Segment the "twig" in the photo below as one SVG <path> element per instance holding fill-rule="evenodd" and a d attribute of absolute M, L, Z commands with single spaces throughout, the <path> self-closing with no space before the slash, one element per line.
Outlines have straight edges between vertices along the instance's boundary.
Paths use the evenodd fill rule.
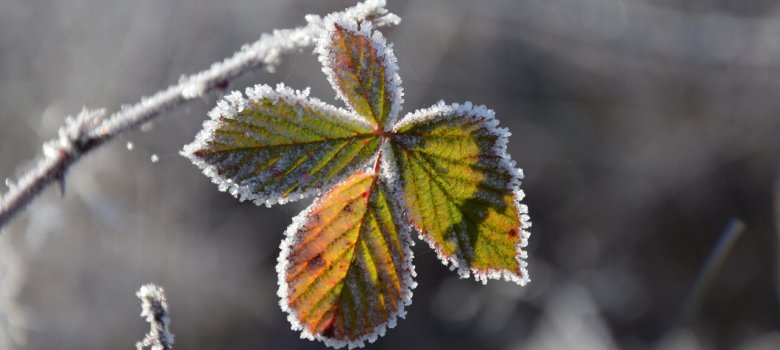
<path fill-rule="evenodd" d="M 209 69 L 182 79 L 179 83 L 152 95 L 131 106 L 123 108 L 106 118 L 103 110 L 84 110 L 74 119 L 69 118 L 59 132 L 59 138 L 46 142 L 43 146 L 44 154 L 31 169 L 19 177 L 16 183 L 7 180 L 9 191 L 0 197 L 0 229 L 54 181 L 64 186 L 65 175 L 71 166 L 84 155 L 124 133 L 137 128 L 164 115 L 169 111 L 211 91 L 222 89 L 231 81 L 248 72 L 260 68 L 270 69 L 279 63 L 281 54 L 311 46 L 322 27 L 322 17 L 314 15 L 306 15 L 307 25 L 293 29 L 276 30 L 271 34 L 263 34 L 258 41 L 244 46 L 232 56 L 214 64 Z M 361 20 L 370 20 L 377 26 L 396 25 L 401 19 L 385 9 L 385 0 L 367 0 L 343 11 L 345 15 Z"/>
<path fill-rule="evenodd" d="M 727 225 L 722 232 L 717 243 L 708 256 L 693 284 L 687 294 L 676 321 L 673 325 L 673 329 L 685 327 L 698 310 L 705 295 L 712 283 L 716 275 L 720 270 L 725 260 L 728 256 L 737 241 L 746 230 L 746 224 L 741 220 L 737 218 L 731 218 Z"/>
<path fill-rule="evenodd" d="M 174 341 L 173 335 L 169 330 L 170 319 L 166 297 L 162 288 L 153 284 L 147 284 L 142 286 L 136 295 L 141 301 L 142 310 L 140 316 L 145 317 L 147 322 L 150 323 L 150 330 L 145 336 L 143 340 L 136 343 L 137 350 L 141 350 L 149 346 L 153 350 L 172 350 Z"/>

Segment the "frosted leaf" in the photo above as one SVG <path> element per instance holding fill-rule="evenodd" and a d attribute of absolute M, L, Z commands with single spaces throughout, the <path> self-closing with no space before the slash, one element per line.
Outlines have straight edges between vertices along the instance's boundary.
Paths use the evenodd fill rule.
<path fill-rule="evenodd" d="M 338 97 L 348 104 L 354 111 L 386 130 L 392 126 L 401 108 L 403 92 L 394 53 L 391 46 L 387 44 L 380 31 L 374 31 L 371 22 L 365 21 L 358 23 L 352 18 L 336 13 L 325 18 L 325 30 L 318 40 L 317 51 L 325 72 Z"/>
<path fill-rule="evenodd" d="M 405 313 L 404 308 L 411 303 L 411 290 L 415 287 L 409 231 L 414 228 L 444 262 L 463 277 L 473 276 L 480 281 L 503 278 L 523 285 L 529 282 L 525 259 L 530 223 L 520 186 L 522 174 L 506 152 L 509 131 L 499 127 L 492 110 L 469 103 L 448 105 L 442 103 L 409 114 L 396 123 L 404 96 L 392 48 L 370 23 L 358 20 L 361 9 L 385 4 L 380 0 L 370 0 L 355 7 L 353 13 L 306 17 L 310 25 L 323 27 L 316 50 L 327 77 L 349 110 L 329 106 L 310 96 L 308 89 L 298 92 L 280 85 L 275 89 L 264 85 L 229 94 L 218 102 L 195 140 L 181 151 L 223 190 L 240 199 L 268 205 L 298 199 L 313 193 L 326 193 L 295 218 L 285 234 L 278 263 L 280 304 L 295 330 L 300 330 L 303 338 L 319 340 L 332 347 L 360 347 L 377 339 Z M 391 22 L 399 19 L 380 11 L 378 16 Z"/>
<path fill-rule="evenodd" d="M 527 214 L 527 207 L 520 205 L 523 194 L 519 187 L 522 174 L 506 152 L 509 131 L 499 127 L 493 112 L 483 106 L 475 106 L 470 103 L 447 105 L 442 102 L 430 108 L 419 110 L 404 117 L 393 129 L 396 136 L 392 144 L 399 180 L 404 193 L 402 197 L 411 223 L 438 254 L 439 258 L 465 277 L 472 275 L 483 283 L 490 279 L 506 279 L 525 285 L 529 280 L 522 247 L 526 246 L 529 234 L 526 230 L 530 225 Z"/>
<path fill-rule="evenodd" d="M 223 190 L 242 200 L 251 200 L 258 204 L 270 205 L 299 199 L 314 193 L 324 190 L 365 166 L 367 161 L 376 154 L 380 140 L 369 123 L 359 116 L 343 109 L 334 108 L 308 96 L 308 90 L 295 91 L 280 84 L 275 90 L 263 84 L 247 89 L 245 98 L 239 91 L 228 95 L 209 113 L 211 119 L 207 121 L 194 142 L 184 147 L 182 154 L 190 159 Z"/>
<path fill-rule="evenodd" d="M 280 306 L 287 313 L 293 329 L 302 331 L 302 337 L 319 340 L 332 347 L 362 347 L 366 342 L 372 342 L 385 333 L 386 328 L 394 326 L 397 318 L 405 316 L 405 307 L 411 303 L 411 290 L 415 287 L 409 233 L 403 222 L 398 220 L 400 208 L 394 205 L 389 195 L 387 184 L 374 172 L 359 172 L 338 185 L 294 219 L 286 232 L 278 265 Z"/>

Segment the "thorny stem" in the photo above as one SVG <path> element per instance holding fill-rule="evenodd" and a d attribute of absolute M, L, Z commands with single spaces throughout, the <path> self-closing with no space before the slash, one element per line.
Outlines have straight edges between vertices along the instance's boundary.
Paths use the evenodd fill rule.
<path fill-rule="evenodd" d="M 20 176 L 15 184 L 9 183 L 9 191 L 0 196 L 0 230 L 47 187 L 56 181 L 63 185 L 66 173 L 82 156 L 121 135 L 165 115 L 169 111 L 212 91 L 223 89 L 231 81 L 258 68 L 272 68 L 279 63 L 281 54 L 312 46 L 323 25 L 321 17 L 309 14 L 306 18 L 308 25 L 292 29 L 276 30 L 271 34 L 263 34 L 258 41 L 243 47 L 232 56 L 214 64 L 208 69 L 181 79 L 179 83 L 171 86 L 131 106 L 118 110 L 105 119 L 102 111 L 83 110 L 75 121 L 68 121 L 60 130 L 60 137 L 44 144 L 44 154 L 31 169 Z M 384 9 L 385 0 L 367 0 L 341 12 L 358 20 L 370 20 L 377 26 L 391 26 L 400 22 L 400 18 Z"/>

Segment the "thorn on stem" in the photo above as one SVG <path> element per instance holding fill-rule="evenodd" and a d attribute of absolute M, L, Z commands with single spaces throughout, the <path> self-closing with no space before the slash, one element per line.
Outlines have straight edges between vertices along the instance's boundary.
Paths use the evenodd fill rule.
<path fill-rule="evenodd" d="M 225 80 L 221 80 L 217 82 L 216 81 L 215 87 L 220 90 L 224 92 L 225 90 L 226 92 L 229 86 L 229 82 L 226 78 Z"/>

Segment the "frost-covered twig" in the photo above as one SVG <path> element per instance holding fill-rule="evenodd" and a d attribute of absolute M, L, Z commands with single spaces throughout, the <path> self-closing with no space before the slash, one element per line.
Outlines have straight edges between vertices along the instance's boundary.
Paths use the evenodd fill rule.
<path fill-rule="evenodd" d="M 59 132 L 59 138 L 44 144 L 44 156 L 15 183 L 8 181 L 9 191 L 0 197 L 0 229 L 6 224 L 49 185 L 56 181 L 63 185 L 66 171 L 85 154 L 110 141 L 120 134 L 133 130 L 206 93 L 225 87 L 227 83 L 248 72 L 260 68 L 272 68 L 279 63 L 281 54 L 313 45 L 323 25 L 322 17 L 309 14 L 306 18 L 307 25 L 293 29 L 276 30 L 271 34 L 263 34 L 258 41 L 244 46 L 231 57 L 213 64 L 209 69 L 181 79 L 179 83 L 142 99 L 138 103 L 121 109 L 106 118 L 103 111 L 84 110 L 73 120 L 69 119 Z M 396 25 L 401 19 L 385 9 L 385 0 L 368 0 L 340 12 L 357 20 L 369 19 L 377 26 Z"/>
<path fill-rule="evenodd" d="M 173 348 L 174 339 L 172 334 L 169 330 L 170 318 L 164 290 L 159 286 L 152 284 L 147 284 L 142 286 L 136 295 L 141 301 L 141 306 L 142 310 L 140 315 L 145 318 L 150 325 L 150 330 L 145 336 L 143 340 L 136 343 L 137 350 L 141 350 L 147 347 L 151 347 L 151 350 L 169 350 Z"/>

